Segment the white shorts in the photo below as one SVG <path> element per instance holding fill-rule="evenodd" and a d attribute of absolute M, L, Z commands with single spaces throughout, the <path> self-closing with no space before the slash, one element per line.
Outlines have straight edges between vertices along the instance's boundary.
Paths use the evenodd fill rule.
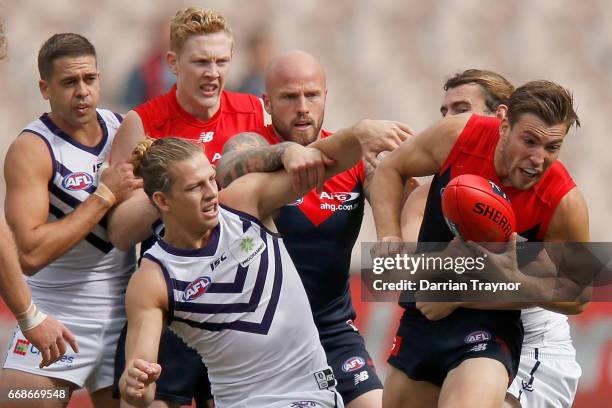
<path fill-rule="evenodd" d="M 521 353 L 519 369 L 516 377 L 507 391 L 516 397 L 520 402 L 523 408 L 571 408 L 576 392 L 579 379 L 582 373 L 581 367 L 576 361 L 574 353 L 552 352 L 542 352 L 538 348 L 525 350 Z"/>
<path fill-rule="evenodd" d="M 125 323 L 126 319 L 114 319 L 110 320 L 73 318 L 62 317 L 60 321 L 76 336 L 80 352 L 74 353 L 68 344 L 66 353 L 60 360 L 48 367 L 40 369 L 39 365 L 42 359 L 40 352 L 25 338 L 17 326 L 7 351 L 4 368 L 13 369 L 47 377 L 62 379 L 70 382 L 81 388 L 85 387 L 90 393 L 113 385 L 114 373 L 114 361 L 117 342 L 121 331 Z"/>
<path fill-rule="evenodd" d="M 253 408 L 257 407 L 274 408 L 344 408 L 343 400 L 339 393 L 333 389 L 327 389 L 313 392 L 299 392 L 282 395 L 262 395 L 248 398 L 240 403 L 232 405 L 232 408 Z"/>

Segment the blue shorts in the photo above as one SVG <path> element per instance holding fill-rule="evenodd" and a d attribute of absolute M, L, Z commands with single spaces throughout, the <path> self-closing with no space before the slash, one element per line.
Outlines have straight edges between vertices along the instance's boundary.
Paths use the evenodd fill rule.
<path fill-rule="evenodd" d="M 186 345 L 182 339 L 165 327 L 160 340 L 158 362 L 162 367 L 162 373 L 157 382 L 155 399 L 186 405 L 190 405 L 195 397 L 197 407 L 206 407 L 206 401 L 212 399 L 211 391 L 206 368 L 197 352 Z M 120 397 L 118 382 L 125 366 L 125 345 L 127 330 L 126 324 L 120 336 L 115 357 L 115 366 L 113 395 L 116 399 Z"/>
<path fill-rule="evenodd" d="M 378 377 L 372 360 L 366 348 L 362 337 L 351 322 L 343 322 L 338 324 L 319 329 L 320 338 L 327 357 L 328 363 L 332 368 L 338 384 L 336 388 L 343 398 L 345 405 L 365 393 L 377 389 L 382 389 L 383 385 Z"/>
<path fill-rule="evenodd" d="M 402 316 L 391 354 L 388 360 L 389 364 L 405 373 L 408 377 L 416 381 L 426 381 L 441 386 L 450 370 L 456 367 L 466 360 L 472 358 L 486 357 L 499 361 L 506 367 L 510 383 L 517 374 L 523 338 L 523 328 L 520 318 L 520 311 L 471 310 L 460 308 L 447 317 L 437 321 L 430 321 L 416 309 L 407 308 Z"/>

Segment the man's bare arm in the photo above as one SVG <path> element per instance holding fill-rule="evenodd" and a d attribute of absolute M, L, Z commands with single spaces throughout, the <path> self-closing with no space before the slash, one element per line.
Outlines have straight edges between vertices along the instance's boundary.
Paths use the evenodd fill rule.
<path fill-rule="evenodd" d="M 106 192 L 102 194 L 105 198 L 92 194 L 71 213 L 57 221 L 47 222 L 49 211 L 49 201 L 48 184 L 53 174 L 51 158 L 47 146 L 40 137 L 29 133 L 24 133 L 12 143 L 5 160 L 5 175 L 7 186 L 5 206 L 7 220 L 13 231 L 20 255 L 20 260 L 24 273 L 31 275 L 67 252 L 83 239 L 94 228 L 116 201 L 122 201 L 138 184 L 131 174 L 131 166 L 126 164 L 122 166 L 112 166 L 104 171 L 100 179 L 114 195 L 113 202 L 109 201 L 111 196 Z"/>
<path fill-rule="evenodd" d="M 114 137 L 110 156 L 112 164 L 119 164 L 127 162 L 131 156 L 133 150 L 136 146 L 140 142 L 146 138 L 144 127 L 139 115 L 134 111 L 129 111 L 126 115 L 118 130 Z"/>
<path fill-rule="evenodd" d="M 113 245 L 119 249 L 125 251 L 148 238 L 153 233 L 152 226 L 155 221 L 159 218 L 159 213 L 145 193 L 143 189 L 138 189 L 126 200 L 112 209 L 109 213 L 108 220 L 108 232 L 109 238 Z"/>
<path fill-rule="evenodd" d="M 217 176 L 218 181 L 223 188 L 227 187 L 232 181 L 246 174 L 254 172 L 270 172 L 278 170 L 283 167 L 282 157 L 286 149 L 294 143 L 290 142 L 286 142 L 275 145 L 270 145 L 263 137 L 256 133 L 246 132 L 237 135 L 228 140 L 224 145 L 222 158 L 216 166 Z"/>
<path fill-rule="evenodd" d="M 156 386 L 155 382 L 159 377 L 162 367 L 156 364 L 159 347 L 159 340 L 163 329 L 164 316 L 168 309 L 168 299 L 165 282 L 160 267 L 154 262 L 147 259 L 143 259 L 141 266 L 130 280 L 126 295 L 126 308 L 128 320 L 128 328 L 126 342 L 126 365 L 123 373 L 119 381 L 119 386 L 122 399 L 135 406 L 149 406 L 154 399 Z"/>
<path fill-rule="evenodd" d="M 469 118 L 464 116 L 454 116 L 445 118 L 424 131 L 405 141 L 385 158 L 377 168 L 371 187 L 371 201 L 379 240 L 386 240 L 391 237 L 401 242 L 400 213 L 405 181 L 410 177 L 416 177 L 434 174 L 440 169 Z"/>
<path fill-rule="evenodd" d="M 24 335 L 41 353 L 42 359 L 40 368 L 47 366 L 58 360 L 66 351 L 66 342 L 68 342 L 74 351 L 78 353 L 78 346 L 74 335 L 62 324 L 56 321 L 52 316 L 36 315 L 36 306 L 32 302 L 30 291 L 23 277 L 17 255 L 17 250 L 7 225 L 0 219 L 0 262 L 0 295 L 17 319 Z M 32 313 L 25 313 L 31 309 Z"/>

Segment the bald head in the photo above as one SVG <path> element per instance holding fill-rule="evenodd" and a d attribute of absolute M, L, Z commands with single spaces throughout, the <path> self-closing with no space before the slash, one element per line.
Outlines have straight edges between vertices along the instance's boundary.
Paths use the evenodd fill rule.
<path fill-rule="evenodd" d="M 314 56 L 302 51 L 296 50 L 285 53 L 274 58 L 269 65 L 266 72 L 266 92 L 263 96 L 265 109 L 271 116 L 274 129 L 280 138 L 306 145 L 317 139 L 323 122 L 326 92 L 327 93 L 325 74 L 321 66 Z"/>
<path fill-rule="evenodd" d="M 317 79 L 321 81 L 324 88 L 326 88 L 326 83 L 325 74 L 321 65 L 314 56 L 306 52 L 299 50 L 292 50 L 273 58 L 266 70 L 266 88 L 268 92 L 276 86 L 287 82 L 306 78 Z"/>

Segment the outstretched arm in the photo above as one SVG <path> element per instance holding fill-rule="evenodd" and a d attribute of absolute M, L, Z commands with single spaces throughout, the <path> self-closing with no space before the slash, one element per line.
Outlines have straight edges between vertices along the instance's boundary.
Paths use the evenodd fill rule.
<path fill-rule="evenodd" d="M 23 278 L 17 255 L 17 251 L 10 232 L 3 220 L 0 220 L 0 263 L 0 295 L 17 319 L 23 334 L 37 349 L 41 351 L 42 359 L 40 367 L 48 366 L 56 361 L 65 354 L 67 348 L 66 341 L 74 351 L 78 353 L 78 346 L 74 335 L 62 324 L 56 321 L 52 316 L 48 316 L 41 312 L 32 301 L 29 289 Z"/>
<path fill-rule="evenodd" d="M 128 319 L 128 329 L 126 343 L 126 365 L 119 382 L 121 397 L 131 405 L 145 407 L 150 405 L 154 399 L 156 386 L 155 382 L 161 374 L 161 366 L 156 363 L 159 347 L 159 341 L 162 331 L 165 313 L 168 309 L 168 301 L 164 279 L 160 267 L 155 263 L 147 259 L 143 259 L 141 266 L 130 280 L 126 295 L 126 308 Z"/>
<path fill-rule="evenodd" d="M 325 165 L 329 162 L 319 150 L 302 146 L 293 142 L 285 142 L 273 145 L 269 145 L 263 137 L 256 133 L 245 132 L 232 137 L 224 146 L 222 158 L 216 167 L 217 173 L 217 179 L 221 187 L 225 188 L 234 180 L 246 174 L 256 172 L 271 172 L 284 168 L 292 177 L 295 188 L 300 190 L 313 187 L 317 184 L 320 189 L 324 181 Z"/>
<path fill-rule="evenodd" d="M 274 211 L 287 203 L 294 201 L 310 189 L 297 190 L 292 184 L 290 176 L 283 171 L 273 173 L 254 173 L 238 180 L 228 188 L 221 191 L 220 196 L 223 203 L 254 215 L 261 219 L 269 217 Z M 364 120 L 351 127 L 339 131 L 329 137 L 317 141 L 310 146 L 319 150 L 326 156 L 334 162 L 326 168 L 325 179 L 353 167 L 361 158 L 363 153 L 362 146 L 374 137 L 384 134 L 393 134 L 398 138 L 407 136 L 407 126 L 397 122 Z M 242 199 L 247 192 L 252 199 L 247 202 Z"/>

